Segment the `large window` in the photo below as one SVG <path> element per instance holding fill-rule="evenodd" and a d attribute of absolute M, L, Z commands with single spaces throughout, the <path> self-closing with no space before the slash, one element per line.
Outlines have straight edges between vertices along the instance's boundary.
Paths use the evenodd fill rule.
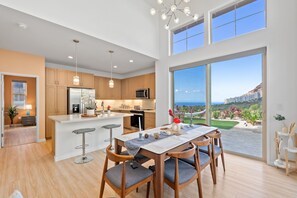
<path fill-rule="evenodd" d="M 199 66 L 187 69 L 179 70 L 174 72 L 174 111 L 177 116 L 181 118 L 183 122 L 187 123 L 191 122 L 195 124 L 201 123 L 205 123 L 205 113 L 204 113 L 206 106 L 206 65 L 202 66 Z M 201 112 L 203 113 L 196 114 L 192 120 L 190 120 L 190 112 L 194 113 L 195 112 Z"/>
<path fill-rule="evenodd" d="M 174 70 L 173 76 L 174 80 L 173 84 L 174 88 L 174 109 L 175 115 L 181 118 L 183 123 L 194 123 L 192 124 L 206 123 L 212 126 L 219 128 L 222 133 L 222 137 L 225 150 L 262 159 L 262 74 L 263 54 L 259 52 L 261 54 L 250 55 L 245 57 L 234 55 L 234 59 L 227 58 L 223 61 L 214 60 L 207 62 L 206 66 L 201 66 L 190 68 L 184 68 L 187 66 L 181 66 L 180 69 Z"/>
<path fill-rule="evenodd" d="M 182 28 L 175 30 L 172 35 L 172 54 L 176 54 L 185 52 L 195 48 L 202 47 L 204 44 L 204 20 L 202 19 L 192 24 L 186 26 Z"/>
<path fill-rule="evenodd" d="M 24 108 L 24 107 L 26 103 L 27 93 L 27 83 L 23 81 L 12 81 L 12 106 L 17 106 L 19 108 Z"/>
<path fill-rule="evenodd" d="M 212 41 L 213 43 L 217 42 L 238 36 L 244 34 L 258 30 L 266 27 L 266 16 L 265 12 L 266 8 L 265 0 L 244 0 L 231 6 L 218 11 L 212 13 Z"/>

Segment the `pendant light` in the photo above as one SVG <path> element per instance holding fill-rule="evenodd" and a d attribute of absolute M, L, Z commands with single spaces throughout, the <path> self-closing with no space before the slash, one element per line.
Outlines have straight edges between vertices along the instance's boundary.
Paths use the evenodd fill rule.
<path fill-rule="evenodd" d="M 79 42 L 79 40 L 75 40 L 74 38 L 73 42 L 75 43 L 75 60 L 76 70 L 76 74 L 77 75 L 73 76 L 73 85 L 74 85 L 78 86 L 80 83 L 80 79 L 78 75 L 77 74 L 77 45 Z"/>
<path fill-rule="evenodd" d="M 109 81 L 109 88 L 114 88 L 114 82 L 112 78 L 112 70 L 113 66 L 112 59 L 112 53 L 113 55 L 114 51 L 109 50 L 111 51 L 109 51 L 111 59 L 110 57 L 111 62 L 110 60 L 111 64 L 110 66 L 111 68 L 111 79 Z"/>

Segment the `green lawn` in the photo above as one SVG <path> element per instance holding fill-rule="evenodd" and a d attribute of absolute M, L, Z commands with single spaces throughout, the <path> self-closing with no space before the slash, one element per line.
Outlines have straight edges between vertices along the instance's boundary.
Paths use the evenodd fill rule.
<path fill-rule="evenodd" d="M 228 121 L 216 120 L 212 120 L 211 123 L 212 126 L 222 129 L 231 129 L 239 123 L 240 122 L 234 121 Z M 193 124 L 205 123 L 205 119 L 193 118 Z M 188 123 L 190 122 L 190 118 L 185 118 L 184 121 L 184 123 Z"/>

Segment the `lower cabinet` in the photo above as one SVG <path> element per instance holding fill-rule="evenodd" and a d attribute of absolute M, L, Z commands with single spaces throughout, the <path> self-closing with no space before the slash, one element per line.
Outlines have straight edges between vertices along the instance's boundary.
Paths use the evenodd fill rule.
<path fill-rule="evenodd" d="M 155 112 L 145 112 L 145 122 L 144 120 L 145 129 L 155 128 L 156 127 Z"/>

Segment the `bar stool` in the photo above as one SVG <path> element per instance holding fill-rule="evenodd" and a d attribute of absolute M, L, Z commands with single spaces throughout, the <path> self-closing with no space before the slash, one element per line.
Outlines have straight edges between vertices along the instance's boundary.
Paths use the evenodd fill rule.
<path fill-rule="evenodd" d="M 93 160 L 94 159 L 90 156 L 87 156 L 85 152 L 85 150 L 86 146 L 88 146 L 85 142 L 85 134 L 91 132 L 95 131 L 95 128 L 81 128 L 83 129 L 78 129 L 73 131 L 73 133 L 78 134 L 82 134 L 82 145 L 80 146 L 75 147 L 76 149 L 80 149 L 81 148 L 83 152 L 82 155 L 82 156 L 76 158 L 74 162 L 77 164 L 80 164 L 87 163 Z"/>
<path fill-rule="evenodd" d="M 111 124 L 107 125 L 102 126 L 102 128 L 111 130 L 110 131 L 110 140 L 109 138 L 110 145 L 112 145 L 113 135 L 112 134 L 112 130 L 115 128 L 121 127 L 121 124 Z M 112 150 L 115 148 L 111 147 L 111 151 Z"/>

